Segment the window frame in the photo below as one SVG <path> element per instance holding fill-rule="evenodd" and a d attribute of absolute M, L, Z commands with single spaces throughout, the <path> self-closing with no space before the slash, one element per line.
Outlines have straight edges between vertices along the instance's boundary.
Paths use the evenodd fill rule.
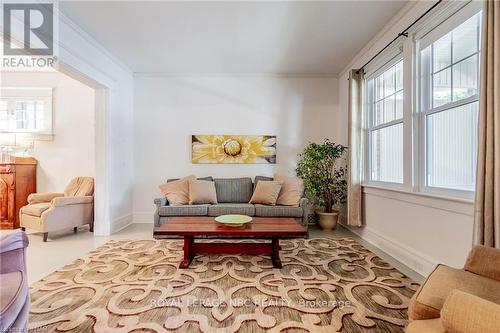
<path fill-rule="evenodd" d="M 432 75 L 434 74 L 432 67 L 432 53 L 424 60 L 422 56 L 422 52 L 433 43 L 443 37 L 474 16 L 482 10 L 482 6 L 474 5 L 473 3 L 469 3 L 418 40 L 416 42 L 417 47 L 415 56 L 418 63 L 418 68 L 415 76 L 418 89 L 416 94 L 418 101 L 418 106 L 415 112 L 415 126 L 417 134 L 416 141 L 417 149 L 414 157 L 418 176 L 417 174 L 415 185 L 417 191 L 421 193 L 470 199 L 474 197 L 475 191 L 463 190 L 443 187 L 431 186 L 427 185 L 427 170 L 428 166 L 427 151 L 427 140 L 426 117 L 430 115 L 435 114 L 459 107 L 474 103 L 479 101 L 479 93 L 481 42 L 481 30 L 479 26 L 478 33 L 478 51 L 467 56 L 457 62 L 453 62 L 453 41 L 451 41 L 451 64 L 442 68 L 437 72 L 443 71 L 448 68 L 453 72 L 453 66 L 462 62 L 477 54 L 478 70 L 477 74 L 478 80 L 478 93 L 461 100 L 453 101 L 453 74 L 451 76 L 450 87 L 452 95 L 452 101 L 435 107 L 433 105 Z"/>
<path fill-rule="evenodd" d="M 44 101 L 44 121 L 46 125 L 44 128 L 37 130 L 29 129 L 23 130 L 24 129 L 13 130 L 4 130 L 0 129 L 0 133 L 20 134 L 37 136 L 41 137 L 46 136 L 50 138 L 53 134 L 53 88 L 41 87 L 31 87 L 27 88 L 21 87 L 2 87 L 0 91 L 0 99 L 7 102 L 8 109 L 15 112 L 15 103 L 21 100 L 26 102 L 35 101 Z"/>
<path fill-rule="evenodd" d="M 406 162 L 404 145 L 405 139 L 405 92 L 405 63 L 403 54 L 398 46 L 398 51 L 387 54 L 385 57 L 380 59 L 379 64 L 382 62 L 382 64 L 368 74 L 365 78 L 366 88 L 364 93 L 365 101 L 365 116 L 364 127 L 365 133 L 364 137 L 366 166 L 364 172 L 364 178 L 363 185 L 367 185 L 391 188 L 394 189 L 402 189 L 406 188 Z M 371 176 L 372 172 L 372 160 L 371 151 L 372 147 L 371 132 L 393 126 L 399 124 L 403 125 L 403 183 L 373 180 Z M 402 61 L 403 79 L 402 78 L 403 105 L 403 117 L 386 123 L 375 125 L 373 120 L 375 99 L 374 92 L 375 79 L 381 75 L 390 68 Z M 397 95 L 395 90 L 394 95 Z"/>

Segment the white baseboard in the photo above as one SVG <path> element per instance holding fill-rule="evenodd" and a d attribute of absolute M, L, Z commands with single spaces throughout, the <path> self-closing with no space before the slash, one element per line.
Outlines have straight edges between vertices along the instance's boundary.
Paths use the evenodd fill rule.
<path fill-rule="evenodd" d="M 114 220 L 113 219 L 113 223 L 111 227 L 111 234 L 113 234 L 127 227 L 133 223 L 133 214 L 128 214 L 123 216 L 122 216 Z"/>
<path fill-rule="evenodd" d="M 154 212 L 144 211 L 146 212 L 134 212 L 133 215 L 133 223 L 149 223 L 153 224 L 154 222 Z"/>
<path fill-rule="evenodd" d="M 438 261 L 425 255 L 414 249 L 402 244 L 395 240 L 365 226 L 363 227 L 354 227 L 342 225 L 360 237 L 388 254 L 424 277 L 430 274 L 438 263 Z"/>

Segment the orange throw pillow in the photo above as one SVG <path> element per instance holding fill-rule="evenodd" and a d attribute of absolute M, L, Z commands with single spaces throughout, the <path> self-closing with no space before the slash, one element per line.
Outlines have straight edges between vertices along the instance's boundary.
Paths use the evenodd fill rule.
<path fill-rule="evenodd" d="M 189 203 L 189 180 L 196 180 L 196 178 L 193 174 L 189 176 L 185 177 L 178 180 L 165 183 L 159 186 L 160 190 L 166 197 L 170 205 L 185 205 Z"/>
<path fill-rule="evenodd" d="M 299 206 L 302 197 L 304 192 L 304 187 L 303 180 L 297 177 L 292 177 L 275 174 L 274 177 L 274 181 L 282 182 L 282 186 L 276 203 L 277 205 L 292 206 Z"/>
<path fill-rule="evenodd" d="M 258 181 L 253 194 L 251 198 L 249 203 L 253 204 L 276 205 L 277 200 L 283 183 L 276 181 Z"/>

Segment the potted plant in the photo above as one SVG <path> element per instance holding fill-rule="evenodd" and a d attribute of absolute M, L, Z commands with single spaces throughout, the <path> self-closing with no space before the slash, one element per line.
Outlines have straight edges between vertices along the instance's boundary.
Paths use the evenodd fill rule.
<path fill-rule="evenodd" d="M 306 196 L 317 206 L 323 208 L 316 211 L 319 216 L 319 223 L 323 230 L 330 230 L 334 229 L 337 223 L 339 214 L 338 207 L 345 202 L 347 194 L 346 169 L 344 161 L 345 155 L 347 151 L 347 147 L 330 141 L 326 138 L 323 143 L 310 143 L 299 156 L 296 170 L 298 177 L 302 178 L 304 182 L 305 192 Z"/>

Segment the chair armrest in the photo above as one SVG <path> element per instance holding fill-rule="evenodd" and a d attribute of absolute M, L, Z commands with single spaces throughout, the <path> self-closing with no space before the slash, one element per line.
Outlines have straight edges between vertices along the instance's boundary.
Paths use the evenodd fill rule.
<path fill-rule="evenodd" d="M 81 196 L 77 197 L 57 197 L 52 200 L 51 205 L 54 207 L 58 207 L 72 205 L 84 204 L 93 203 L 93 196 Z"/>
<path fill-rule="evenodd" d="M 47 193 L 34 193 L 29 195 L 27 200 L 29 204 L 42 203 L 47 202 L 51 202 L 54 198 L 59 197 L 63 197 L 65 193 L 55 193 L 49 192 Z"/>
<path fill-rule="evenodd" d="M 0 239 L 0 253 L 4 253 L 10 251 L 18 249 L 26 248 L 27 247 L 29 242 L 27 237 L 25 233 L 22 231 L 16 231 L 16 232 L 3 235 Z"/>
<path fill-rule="evenodd" d="M 154 200 L 154 204 L 158 207 L 163 206 L 167 206 L 169 203 L 166 197 L 161 197 L 163 198 L 155 198 Z"/>
<path fill-rule="evenodd" d="M 469 254 L 464 267 L 465 270 L 482 276 L 490 278 L 495 280 L 500 281 L 500 249 L 489 247 L 482 246 L 478 245 L 473 247 Z"/>
<path fill-rule="evenodd" d="M 441 311 L 441 319 L 445 332 L 479 332 L 500 333 L 500 305 L 494 303 L 464 292 L 457 290 L 453 290 L 446 300 Z"/>
<path fill-rule="evenodd" d="M 0 238 L 0 273 L 4 273 L 16 271 L 21 271 L 26 273 L 25 254 L 25 249 L 29 243 L 28 239 L 25 233 L 21 231 L 17 231 L 17 232 L 4 235 Z"/>

